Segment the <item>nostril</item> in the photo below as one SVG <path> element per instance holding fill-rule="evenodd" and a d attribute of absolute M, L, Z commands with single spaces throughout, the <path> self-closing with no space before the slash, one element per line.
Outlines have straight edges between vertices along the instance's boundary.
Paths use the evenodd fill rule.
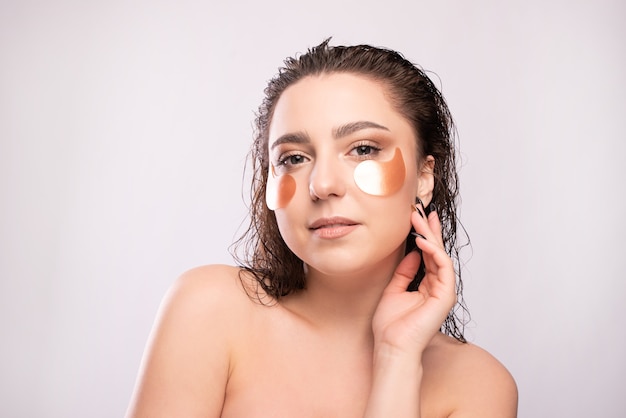
<path fill-rule="evenodd" d="M 346 193 L 346 179 L 351 177 L 351 173 L 346 173 L 346 168 L 342 166 L 340 161 L 335 157 L 328 157 L 323 160 L 318 158 L 310 174 L 309 183 L 309 191 L 313 201 L 322 200 L 332 197 L 339 197 Z M 350 174 L 350 176 L 345 175 Z"/>
<path fill-rule="evenodd" d="M 319 200 L 319 198 L 316 193 L 314 189 L 312 184 L 310 184 L 309 187 L 309 192 L 311 197 L 314 202 Z"/>

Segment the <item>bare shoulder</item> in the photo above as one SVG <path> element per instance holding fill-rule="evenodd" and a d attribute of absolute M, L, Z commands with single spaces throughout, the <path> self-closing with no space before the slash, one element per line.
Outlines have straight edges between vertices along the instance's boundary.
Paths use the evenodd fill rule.
<path fill-rule="evenodd" d="M 182 274 L 173 284 L 166 294 L 162 302 L 157 320 L 157 325 L 167 325 L 167 322 L 182 322 L 176 326 L 184 325 L 189 328 L 196 327 L 204 332 L 194 332 L 196 338 L 215 338 L 214 332 L 225 331 L 220 337 L 225 338 L 237 328 L 231 328 L 232 323 L 240 323 L 241 317 L 250 306 L 251 300 L 243 287 L 246 279 L 248 288 L 252 285 L 252 281 L 247 274 L 237 267 L 225 265 L 207 265 L 192 269 Z"/>
<path fill-rule="evenodd" d="M 207 265 L 194 268 L 184 273 L 177 279 L 168 292 L 164 300 L 164 304 L 171 304 L 174 308 L 207 309 L 218 309 L 224 306 L 236 307 L 245 300 L 246 293 L 241 280 L 250 281 L 249 276 L 239 268 L 226 265 Z"/>
<path fill-rule="evenodd" d="M 253 304 L 241 283 L 247 276 L 240 276 L 241 270 L 235 267 L 222 265 L 214 265 L 195 268 L 185 273 L 178 278 L 164 297 L 147 345 L 137 383 L 127 417 L 194 416 L 219 416 L 230 371 L 231 353 L 245 327 L 245 319 Z"/>
<path fill-rule="evenodd" d="M 516 383 L 508 370 L 493 356 L 485 350 L 476 345 L 469 343 L 462 343 L 446 335 L 438 334 L 424 354 L 424 361 L 425 379 L 428 379 L 426 388 L 431 391 L 431 396 L 436 397 L 444 395 L 450 401 L 449 416 L 454 418 L 469 417 L 515 417 L 517 413 L 517 402 L 518 396 Z"/>

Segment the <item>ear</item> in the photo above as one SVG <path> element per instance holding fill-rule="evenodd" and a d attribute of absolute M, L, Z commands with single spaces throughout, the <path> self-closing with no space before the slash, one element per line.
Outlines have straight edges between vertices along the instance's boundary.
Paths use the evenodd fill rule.
<path fill-rule="evenodd" d="M 434 174 L 435 160 L 433 156 L 427 155 L 425 159 L 421 165 L 420 170 L 418 174 L 417 195 L 422 201 L 426 207 L 431 201 L 433 196 L 434 182 Z"/>

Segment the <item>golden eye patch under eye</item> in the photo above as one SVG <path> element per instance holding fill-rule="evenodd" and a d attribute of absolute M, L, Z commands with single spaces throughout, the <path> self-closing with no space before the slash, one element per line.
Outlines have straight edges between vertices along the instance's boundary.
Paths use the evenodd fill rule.
<path fill-rule="evenodd" d="M 403 157 L 399 148 L 396 148 L 393 158 L 388 161 L 383 161 L 367 160 L 360 163 L 356 166 L 353 174 L 356 185 L 364 192 L 371 195 L 380 196 L 388 196 L 400 190 L 405 180 L 406 170 Z"/>
<path fill-rule="evenodd" d="M 284 174 L 277 176 L 273 165 L 270 164 L 266 187 L 266 204 L 270 210 L 274 210 L 285 207 L 291 200 L 295 194 L 296 184 L 295 180 L 290 174 Z"/>

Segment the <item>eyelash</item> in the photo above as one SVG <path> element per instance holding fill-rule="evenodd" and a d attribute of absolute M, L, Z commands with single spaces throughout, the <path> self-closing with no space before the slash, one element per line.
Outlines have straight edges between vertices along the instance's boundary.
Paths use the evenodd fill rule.
<path fill-rule="evenodd" d="M 368 142 L 360 142 L 355 145 L 350 153 L 355 152 L 357 157 L 363 159 L 370 159 L 381 151 L 381 148 Z M 366 154 L 358 154 L 360 148 L 363 152 L 363 148 L 366 148 L 370 151 Z"/>
<path fill-rule="evenodd" d="M 381 148 L 368 142 L 359 142 L 350 150 L 350 154 L 355 153 L 357 158 L 362 159 L 371 159 L 381 151 Z M 308 159 L 306 156 L 297 152 L 287 153 L 287 154 L 280 157 L 278 161 L 278 166 L 292 166 L 300 164 Z M 300 162 L 288 161 L 293 158 L 297 157 L 301 158 Z M 359 148 L 361 152 L 366 150 L 370 152 L 363 154 L 359 154 Z"/>
<path fill-rule="evenodd" d="M 287 161 L 294 157 L 299 157 L 303 160 L 302 161 L 306 160 L 307 157 L 299 153 L 293 152 L 295 153 L 289 153 L 285 155 L 280 157 L 278 161 L 278 166 L 283 166 L 296 165 L 300 163 L 294 163 L 292 162 L 290 163 Z"/>

